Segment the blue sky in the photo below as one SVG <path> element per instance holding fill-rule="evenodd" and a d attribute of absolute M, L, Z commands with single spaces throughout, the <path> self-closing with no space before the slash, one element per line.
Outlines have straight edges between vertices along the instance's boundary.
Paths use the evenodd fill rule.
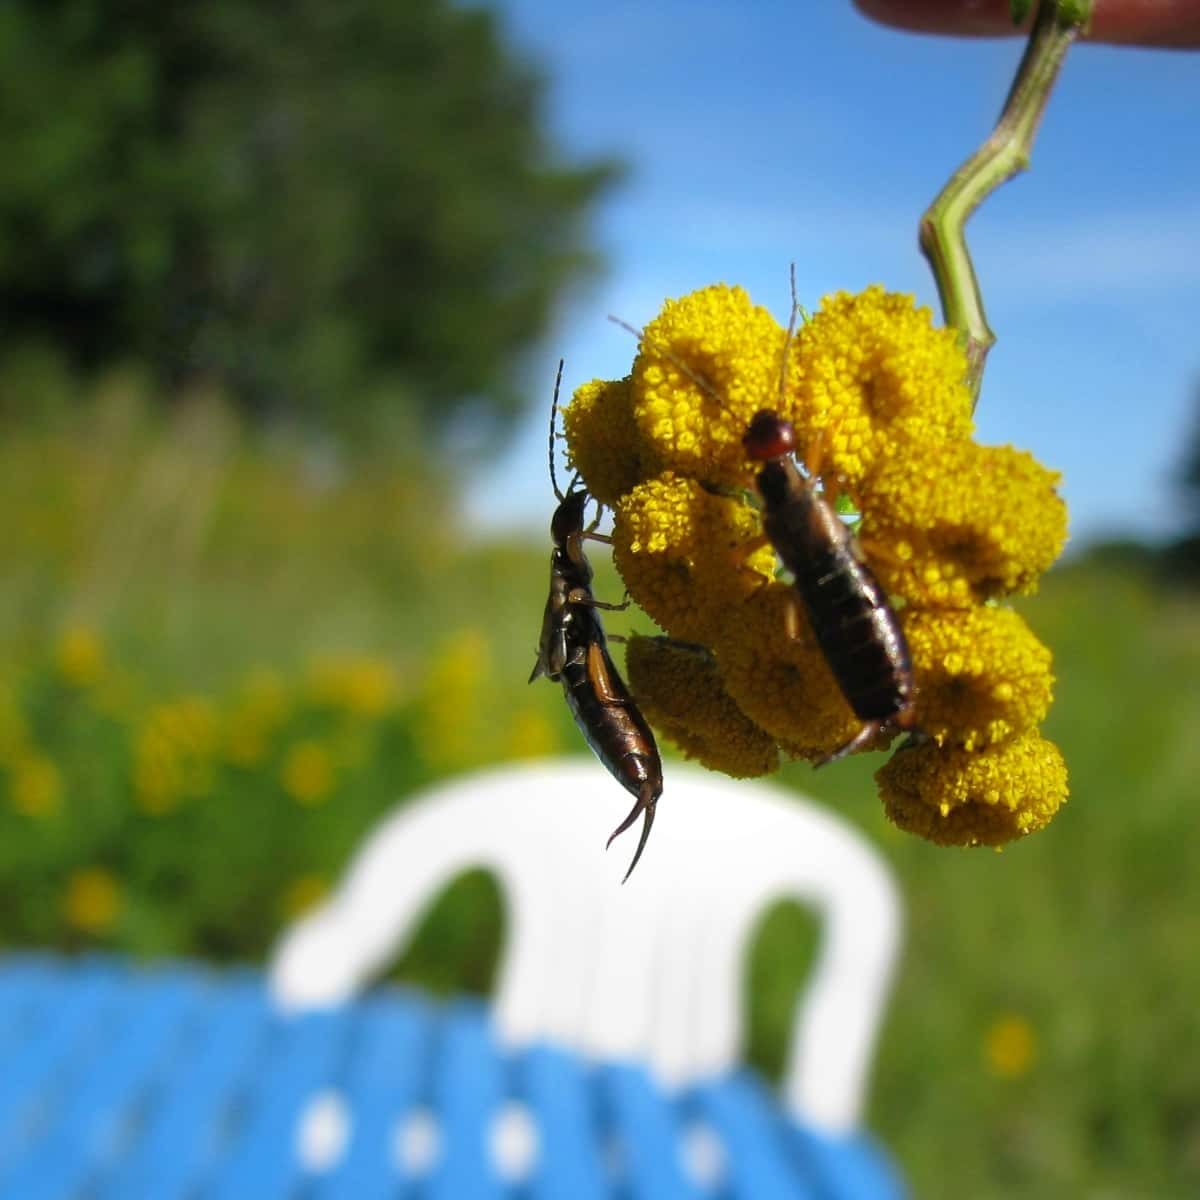
<path fill-rule="evenodd" d="M 545 528 L 553 502 L 545 467 L 545 421 L 557 358 L 566 357 L 565 391 L 593 377 L 617 378 L 628 371 L 633 340 L 605 320 L 611 311 L 638 325 L 653 317 L 664 299 L 716 281 L 740 284 L 783 320 L 788 309 L 788 264 L 795 261 L 801 299 L 812 309 L 823 293 L 881 282 L 937 309 L 936 290 L 916 244 L 916 220 L 951 171 L 991 130 L 1021 52 L 1019 40 L 969 41 L 899 34 L 871 24 L 842 1 L 737 4 L 730 0 L 609 0 L 605 4 L 503 0 L 495 6 L 509 40 L 548 75 L 551 128 L 566 156 L 618 155 L 631 165 L 629 177 L 598 210 L 594 233 L 609 260 L 607 276 L 567 306 L 531 369 L 529 386 L 542 400 L 503 456 L 473 475 L 467 509 L 482 529 Z M 1164 535 L 1176 528 L 1170 476 L 1195 421 L 1200 380 L 1200 54 L 1084 46 L 1072 50 L 1034 149 L 1033 168 L 991 196 L 967 227 L 991 322 L 1000 339 L 989 361 L 978 417 L 979 440 L 1025 447 L 1063 474 L 1075 544 L 1112 534 Z"/>

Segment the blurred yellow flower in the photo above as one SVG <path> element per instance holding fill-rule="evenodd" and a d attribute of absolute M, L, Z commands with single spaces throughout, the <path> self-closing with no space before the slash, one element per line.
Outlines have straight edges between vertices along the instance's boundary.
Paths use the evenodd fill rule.
<path fill-rule="evenodd" d="M 481 629 L 467 628 L 458 631 L 446 639 L 435 652 L 422 687 L 422 701 L 418 713 L 420 746 L 427 762 L 439 769 L 456 769 L 490 760 L 498 750 L 494 737 L 494 726 L 485 702 L 491 686 L 491 649 L 485 633 Z"/>
<path fill-rule="evenodd" d="M 0 764 L 12 763 L 26 753 L 30 735 L 27 721 L 15 695 L 7 684 L 0 684 Z"/>
<path fill-rule="evenodd" d="M 311 873 L 299 876 L 289 883 L 280 900 L 281 913 L 287 920 L 295 919 L 316 906 L 325 898 L 329 891 L 329 882 L 323 875 Z"/>
<path fill-rule="evenodd" d="M 74 626 L 62 631 L 55 648 L 55 660 L 59 673 L 71 685 L 80 688 L 90 687 L 100 682 L 105 672 L 105 655 L 103 643 L 94 629 L 86 626 Z"/>
<path fill-rule="evenodd" d="M 60 772 L 54 762 L 37 752 L 32 752 L 19 758 L 12 766 L 9 784 L 10 801 L 13 808 L 24 815 L 34 818 L 48 817 L 59 811 L 61 803 L 62 785 Z"/>
<path fill-rule="evenodd" d="M 113 927 L 124 905 L 120 885 L 114 876 L 102 867 L 90 867 L 76 871 L 69 877 L 62 902 L 64 918 L 73 928 L 91 935 L 102 935 Z"/>
<path fill-rule="evenodd" d="M 541 711 L 531 708 L 521 708 L 512 716 L 508 747 L 508 757 L 519 759 L 539 758 L 551 755 L 559 748 L 556 726 Z"/>
<path fill-rule="evenodd" d="M 332 756 L 327 747 L 314 740 L 303 740 L 291 747 L 285 756 L 281 769 L 280 778 L 285 791 L 296 802 L 305 806 L 315 806 L 327 800 L 332 792 L 335 782 L 335 770 Z"/>
<path fill-rule="evenodd" d="M 260 667 L 253 671 L 243 680 L 233 704 L 224 721 L 224 754 L 229 761 L 241 767 L 253 767 L 263 762 L 269 754 L 272 737 L 285 722 L 289 714 L 290 706 L 285 684 L 276 673 Z"/>
<path fill-rule="evenodd" d="M 215 768 L 214 757 L 219 745 L 220 724 L 216 708 L 207 698 L 193 695 L 160 704 L 150 710 L 134 737 L 134 780 L 135 802 L 142 811 L 153 816 L 166 815 L 186 799 L 203 797 L 211 791 Z"/>
<path fill-rule="evenodd" d="M 1029 1021 L 1022 1016 L 1015 1014 L 1006 1014 L 994 1020 L 985 1033 L 983 1051 L 985 1063 L 992 1074 L 1001 1078 L 1016 1078 L 1026 1074 L 1035 1063 L 1037 1055 L 1036 1037 Z"/>
<path fill-rule="evenodd" d="M 319 658 L 309 665 L 308 694 L 316 704 L 342 709 L 356 716 L 377 717 L 388 711 L 396 702 L 399 690 L 395 669 L 387 662 L 367 657 Z"/>

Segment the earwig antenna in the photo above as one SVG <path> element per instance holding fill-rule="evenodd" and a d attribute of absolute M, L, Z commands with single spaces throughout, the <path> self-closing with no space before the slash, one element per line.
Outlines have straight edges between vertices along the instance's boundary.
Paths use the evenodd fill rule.
<path fill-rule="evenodd" d="M 785 393 L 790 347 L 795 333 L 800 307 L 797 291 L 795 262 L 790 263 L 790 282 L 791 308 L 788 326 L 781 359 L 778 395 L 781 407 Z"/>
<path fill-rule="evenodd" d="M 558 487 L 556 477 L 555 464 L 556 417 L 558 406 L 561 382 L 564 368 L 564 359 L 560 358 L 555 381 L 553 393 L 548 446 L 548 458 L 550 475 L 556 498 L 560 502 L 564 499 L 564 495 Z"/>
<path fill-rule="evenodd" d="M 727 406 L 712 384 L 691 368 L 683 359 L 667 348 L 650 344 L 652 351 L 673 364 L 688 378 L 723 408 Z M 607 318 L 613 323 L 635 336 L 641 344 L 646 341 L 644 331 L 611 314 Z"/>

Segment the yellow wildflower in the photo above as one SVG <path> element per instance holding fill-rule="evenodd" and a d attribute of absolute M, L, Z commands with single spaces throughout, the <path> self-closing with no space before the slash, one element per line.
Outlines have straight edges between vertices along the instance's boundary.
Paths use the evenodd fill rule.
<path fill-rule="evenodd" d="M 207 795 L 212 786 L 220 729 L 217 713 L 211 701 L 202 696 L 186 696 L 152 708 L 136 734 L 134 749 L 134 779 L 136 804 L 148 815 L 161 816 L 175 809 L 183 800 Z"/>
<path fill-rule="evenodd" d="M 60 809 L 62 790 L 61 775 L 55 763 L 41 753 L 33 752 L 21 756 L 13 765 L 10 780 L 10 800 L 13 808 L 24 815 L 34 818 L 50 817 Z"/>
<path fill-rule="evenodd" d="M 1052 689 L 1051 656 L 1018 614 L 1008 609 L 981 606 L 970 609 L 937 611 L 904 610 L 902 621 L 917 678 L 916 726 L 941 745 L 949 743 L 973 751 L 1038 726 L 1050 706 Z"/>
<path fill-rule="evenodd" d="M 840 292 L 823 298 L 820 310 L 800 328 L 794 353 L 800 367 L 797 402 L 797 425 L 810 435 L 823 430 L 823 473 L 840 476 L 854 484 L 861 482 L 876 463 L 886 460 L 903 440 L 930 442 L 968 438 L 973 430 L 971 397 L 965 382 L 966 361 L 955 330 L 933 327 L 929 308 L 915 308 L 912 296 L 887 292 L 877 284 L 856 295 Z"/>
<path fill-rule="evenodd" d="M 388 662 L 366 657 L 321 658 L 314 661 L 309 668 L 308 692 L 315 703 L 344 710 L 356 716 L 371 718 L 381 716 L 394 704 L 399 690 L 395 670 Z"/>
<path fill-rule="evenodd" d="M 1036 1040 L 1033 1028 L 1025 1017 L 1014 1014 L 1006 1014 L 993 1022 L 986 1032 L 983 1046 L 985 1062 L 991 1073 L 1000 1078 L 1016 1078 L 1028 1073 L 1037 1058 Z"/>
<path fill-rule="evenodd" d="M 104 645 L 95 630 L 86 626 L 74 626 L 65 630 L 60 636 L 55 649 L 56 666 L 63 679 L 74 687 L 83 688 L 95 685 L 102 679 L 105 669 Z"/>
<path fill-rule="evenodd" d="M 329 889 L 328 879 L 319 874 L 312 873 L 299 876 L 290 882 L 280 899 L 280 910 L 285 919 L 292 920 L 302 915 L 318 905 L 327 896 Z"/>
<path fill-rule="evenodd" d="M 886 811 L 896 824 L 940 845 L 998 846 L 1044 827 L 1067 797 L 1067 771 L 1058 748 L 1032 731 L 979 752 L 939 748 L 934 741 L 902 748 L 875 774 Z"/>
<path fill-rule="evenodd" d="M 15 694 L 6 684 L 0 683 L 0 763 L 10 763 L 17 760 L 26 753 L 30 735 L 28 724 Z"/>
<path fill-rule="evenodd" d="M 747 425 L 758 409 L 773 408 L 791 414 L 790 387 L 781 395 L 780 378 L 785 332 L 768 310 L 753 305 L 744 289 L 716 285 L 665 303 L 661 314 L 645 328 L 632 374 L 633 413 L 643 439 L 665 468 L 714 485 L 736 488 L 752 486 L 754 471 L 741 442 Z M 571 446 L 577 460 L 581 449 Z"/>
<path fill-rule="evenodd" d="M 736 778 L 759 776 L 778 770 L 779 756 L 775 740 L 742 712 L 725 689 L 713 657 L 705 648 L 660 638 L 632 636 L 627 644 L 626 661 L 631 691 L 652 725 L 677 745 L 686 757 Z"/>
<path fill-rule="evenodd" d="M 885 588 L 911 602 L 932 607 L 963 607 L 988 598 L 1035 590 L 1038 576 L 1054 562 L 1066 541 L 1066 506 L 1054 490 L 1060 475 L 1041 466 L 1027 452 L 960 441 L 938 445 L 907 444 L 902 454 L 879 467 L 866 489 L 861 534 L 868 547 L 882 542 L 888 553 L 872 557 L 872 565 Z"/>
<path fill-rule="evenodd" d="M 335 770 L 332 756 L 327 747 L 312 739 L 298 742 L 288 750 L 282 765 L 280 776 L 285 792 L 299 804 L 311 807 L 322 803 L 329 798 L 335 784 Z"/>
<path fill-rule="evenodd" d="M 252 767 L 262 762 L 268 755 L 272 737 L 287 720 L 290 706 L 284 683 L 275 672 L 262 668 L 253 671 L 244 679 L 225 723 L 225 756 L 231 762 L 242 767 Z"/>
<path fill-rule="evenodd" d="M 741 711 L 780 742 L 791 755 L 817 762 L 845 743 L 861 726 L 840 691 L 827 662 L 816 643 L 792 586 L 772 581 L 741 605 L 713 644 L 723 684 Z M 788 637 L 788 623 L 792 618 L 798 622 L 797 637 Z"/>
<path fill-rule="evenodd" d="M 613 535 L 613 561 L 631 593 L 650 616 L 672 636 L 689 641 L 708 642 L 718 625 L 727 621 L 730 606 L 741 602 L 774 576 L 775 554 L 765 546 L 738 564 L 738 550 L 762 531 L 757 513 L 739 498 L 712 494 L 695 481 L 668 472 L 636 486 L 616 507 Z"/>
<path fill-rule="evenodd" d="M 586 479 L 589 492 L 598 501 L 611 507 L 639 482 L 660 469 L 649 445 L 644 442 L 633 417 L 631 379 L 627 377 L 616 381 L 593 380 L 577 389 L 563 415 L 563 429 L 567 439 L 572 467 Z"/>
<path fill-rule="evenodd" d="M 490 690 L 491 652 L 486 633 L 482 629 L 468 628 L 457 631 L 443 642 L 433 657 L 422 690 L 422 702 L 419 708 L 419 741 L 427 762 L 442 770 L 458 769 L 487 760 L 493 756 L 492 726 L 488 700 Z"/>
<path fill-rule="evenodd" d="M 516 759 L 541 758 L 553 754 L 558 748 L 558 738 L 555 726 L 542 711 L 531 708 L 522 708 L 512 718 L 506 756 Z"/>
<path fill-rule="evenodd" d="M 101 867 L 90 867 L 74 872 L 68 880 L 62 903 L 64 917 L 71 926 L 86 934 L 99 935 L 109 931 L 114 925 L 124 904 L 119 883 L 110 872 Z"/>

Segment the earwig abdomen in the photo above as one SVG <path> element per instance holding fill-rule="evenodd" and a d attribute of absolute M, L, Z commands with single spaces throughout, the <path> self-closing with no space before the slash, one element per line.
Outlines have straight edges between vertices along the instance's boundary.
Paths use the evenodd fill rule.
<path fill-rule="evenodd" d="M 763 530 L 794 579 L 794 585 L 806 611 L 813 634 L 849 706 L 860 719 L 880 726 L 889 722 L 903 728 L 911 717 L 913 682 L 910 655 L 898 619 L 877 579 L 862 557 L 854 537 L 833 508 L 800 473 L 790 456 L 767 460 L 758 473 L 758 486 L 764 502 Z"/>

